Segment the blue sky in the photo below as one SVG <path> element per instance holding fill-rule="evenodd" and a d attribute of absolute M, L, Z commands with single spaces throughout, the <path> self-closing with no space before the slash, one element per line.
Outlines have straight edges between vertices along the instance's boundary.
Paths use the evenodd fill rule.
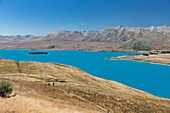
<path fill-rule="evenodd" d="M 27 34 L 40 35 L 44 35 L 56 30 L 74 30 L 78 31 L 89 30 L 98 30 L 110 26 L 119 26 L 117 25 L 126 26 L 149 26 L 170 25 L 170 0 L 0 0 L 0 35 L 16 35 L 18 34 L 23 35 Z"/>

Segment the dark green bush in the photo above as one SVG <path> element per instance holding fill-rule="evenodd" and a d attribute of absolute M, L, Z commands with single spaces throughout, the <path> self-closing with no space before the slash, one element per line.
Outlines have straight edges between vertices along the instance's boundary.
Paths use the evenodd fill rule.
<path fill-rule="evenodd" d="M 12 84 L 6 81 L 0 81 L 0 97 L 7 97 L 8 96 L 12 93 L 13 89 Z"/>

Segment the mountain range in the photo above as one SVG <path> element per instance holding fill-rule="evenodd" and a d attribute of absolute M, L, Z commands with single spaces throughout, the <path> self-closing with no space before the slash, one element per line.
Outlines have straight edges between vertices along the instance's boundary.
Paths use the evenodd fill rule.
<path fill-rule="evenodd" d="M 151 50 L 155 50 L 170 49 L 170 26 L 162 26 L 154 27 L 156 26 L 146 27 L 132 27 L 120 26 L 117 26 L 113 27 L 108 27 L 98 31 L 72 31 L 60 30 L 53 32 L 50 33 L 45 36 L 39 36 L 27 35 L 23 36 L 19 35 L 15 36 L 4 36 L 0 35 L 0 48 L 3 49 L 35 49 L 62 49 L 81 50 L 102 51 L 138 51 L 142 50 L 146 51 Z"/>

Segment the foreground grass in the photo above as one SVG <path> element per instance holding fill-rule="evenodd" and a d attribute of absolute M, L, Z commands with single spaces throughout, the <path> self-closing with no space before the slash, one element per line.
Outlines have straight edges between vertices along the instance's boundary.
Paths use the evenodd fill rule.
<path fill-rule="evenodd" d="M 94 77 L 75 67 L 58 64 L 47 63 L 29 62 L 18 62 L 7 60 L 0 60 L 0 64 L 4 64 L 0 68 L 0 79 L 9 81 L 14 84 L 14 90 L 17 96 L 9 99 L 0 99 L 1 105 L 0 103 L 0 107 L 4 112 L 12 110 L 17 113 L 27 112 L 54 113 L 58 112 L 61 113 L 98 113 L 106 113 L 107 110 L 117 113 L 170 113 L 170 100 L 166 99 L 159 98 L 139 90 L 134 89 L 113 81 L 110 81 Z M 47 82 L 51 80 L 55 80 L 55 86 L 47 86 Z M 10 106 L 12 108 L 9 110 Z"/>

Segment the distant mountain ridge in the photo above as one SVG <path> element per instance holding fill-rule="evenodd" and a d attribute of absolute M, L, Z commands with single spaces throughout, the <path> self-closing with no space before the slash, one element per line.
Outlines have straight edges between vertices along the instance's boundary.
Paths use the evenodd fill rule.
<path fill-rule="evenodd" d="M 23 36 L 17 35 L 19 36 L 13 36 L 5 38 L 7 42 L 6 43 L 7 44 L 9 43 L 11 39 L 19 39 L 17 43 L 14 42 L 11 47 L 12 48 L 16 48 L 16 46 L 20 48 L 35 49 L 80 49 L 102 51 L 100 50 L 106 51 L 127 50 L 143 50 L 164 49 L 170 49 L 170 26 L 162 26 L 154 27 L 156 26 L 146 27 L 132 27 L 120 26 L 117 26 L 113 27 L 108 27 L 98 31 L 71 31 L 61 30 L 50 33 L 48 35 L 44 36 L 40 36 L 38 37 L 30 35 L 31 36 Z M 5 42 L 3 47 L 1 45 L 0 48 L 9 47 L 5 46 Z M 0 44 L 3 39 L 1 37 L 3 36 L 0 36 Z"/>
<path fill-rule="evenodd" d="M 21 35 L 16 35 L 6 36 L 0 35 L 0 38 L 13 38 L 11 39 L 18 38 L 29 38 L 34 36 L 32 35 L 23 35 L 25 36 Z"/>

